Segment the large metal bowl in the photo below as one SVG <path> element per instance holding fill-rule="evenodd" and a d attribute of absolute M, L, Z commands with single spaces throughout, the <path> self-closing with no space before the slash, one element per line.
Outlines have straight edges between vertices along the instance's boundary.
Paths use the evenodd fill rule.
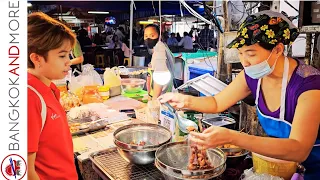
<path fill-rule="evenodd" d="M 123 158 L 129 162 L 140 165 L 144 165 L 149 164 L 154 162 L 156 150 L 161 146 L 169 142 L 170 142 L 172 136 L 170 131 L 162 126 L 154 124 L 144 123 L 139 124 L 133 124 L 124 126 L 117 129 L 114 133 L 114 142 L 118 149 L 119 153 Z M 144 141 L 146 144 L 142 146 L 138 145 L 140 141 Z M 132 144 L 133 141 L 136 144 Z"/>
<path fill-rule="evenodd" d="M 220 175 L 225 171 L 226 165 L 225 166 L 226 159 L 225 154 L 221 150 L 217 148 L 213 149 L 207 149 L 207 155 L 210 161 L 213 166 L 213 168 L 202 170 L 188 170 L 187 166 L 189 161 L 188 155 L 190 150 L 190 146 L 185 142 L 174 142 L 170 143 L 164 145 L 159 148 L 156 152 L 155 166 L 164 174 L 165 178 L 169 180 L 174 179 L 210 179 L 216 177 Z"/>
<path fill-rule="evenodd" d="M 126 79 L 121 79 L 121 84 L 124 91 L 128 93 L 136 93 L 141 91 L 141 89 L 142 91 L 145 85 L 146 81 L 147 80 L 142 79 L 132 78 L 124 78 Z"/>

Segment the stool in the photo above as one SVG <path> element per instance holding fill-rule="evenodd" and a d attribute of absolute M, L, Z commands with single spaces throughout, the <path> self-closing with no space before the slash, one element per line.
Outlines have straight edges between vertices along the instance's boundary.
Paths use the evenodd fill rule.
<path fill-rule="evenodd" d="M 102 54 L 98 54 L 96 55 L 95 64 L 98 68 L 99 67 L 105 68 L 104 55 Z"/>
<path fill-rule="evenodd" d="M 124 65 L 125 65 L 129 67 L 132 66 L 131 61 L 131 59 L 126 57 L 124 59 Z M 127 61 L 127 65 L 126 64 Z"/>

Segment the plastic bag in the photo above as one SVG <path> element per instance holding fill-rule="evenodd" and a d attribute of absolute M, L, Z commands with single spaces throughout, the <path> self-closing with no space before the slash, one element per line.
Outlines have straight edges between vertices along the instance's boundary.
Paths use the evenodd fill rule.
<path fill-rule="evenodd" d="M 85 77 L 86 77 L 86 79 L 84 79 L 88 81 L 85 82 L 87 83 L 86 86 L 99 85 L 99 86 L 103 85 L 103 82 L 100 75 L 94 70 L 94 66 L 90 64 L 85 64 L 87 65 L 83 65 L 83 70 L 80 76 Z M 87 79 L 88 76 L 91 79 Z"/>
<path fill-rule="evenodd" d="M 99 86 L 103 85 L 103 82 L 100 76 L 94 69 L 93 65 L 89 64 L 85 64 L 87 65 L 83 65 L 83 71 L 79 76 L 75 77 L 76 76 L 71 76 L 69 87 L 70 91 L 76 94 L 76 91 L 79 91 L 79 88 L 81 88 L 85 86 Z"/>
<path fill-rule="evenodd" d="M 102 103 L 103 101 L 102 97 L 99 94 L 98 90 L 98 86 L 85 86 L 83 89 L 83 93 L 82 100 L 83 104 L 96 103 Z"/>
<path fill-rule="evenodd" d="M 188 136 L 188 144 L 190 147 L 190 149 L 188 153 L 188 167 L 187 165 L 188 170 L 201 170 L 208 169 L 212 168 L 212 162 L 209 158 L 207 150 L 203 148 L 198 146 L 193 142 L 192 142 L 189 140 L 191 135 L 190 133 Z"/>
<path fill-rule="evenodd" d="M 249 169 L 243 171 L 245 172 L 241 175 L 240 179 L 243 180 L 283 180 L 283 178 L 274 176 L 267 174 L 258 174 L 254 172 L 253 168 Z"/>
<path fill-rule="evenodd" d="M 61 92 L 61 94 L 60 103 L 65 110 L 65 111 L 69 111 L 71 108 L 80 106 L 81 103 L 79 97 L 78 97 L 74 94 L 72 94 L 68 92 Z"/>
<path fill-rule="evenodd" d="M 148 101 L 146 110 L 147 120 L 148 123 L 158 124 L 159 123 L 160 105 L 159 101 L 155 100 L 150 100 L 152 101 Z"/>

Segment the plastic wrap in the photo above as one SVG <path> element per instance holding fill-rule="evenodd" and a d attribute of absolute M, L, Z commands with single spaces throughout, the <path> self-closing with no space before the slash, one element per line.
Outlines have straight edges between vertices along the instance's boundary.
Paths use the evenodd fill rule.
<path fill-rule="evenodd" d="M 207 149 L 203 149 L 203 148 L 198 146 L 193 142 L 189 140 L 191 138 L 188 138 L 188 145 L 190 146 L 190 150 L 188 153 L 188 159 L 189 159 L 187 168 L 189 169 L 187 170 L 201 170 L 208 169 L 212 168 L 212 164 L 207 154 Z M 189 133 L 188 137 L 192 136 Z"/>
<path fill-rule="evenodd" d="M 241 177 L 239 178 L 242 180 L 284 180 L 283 178 L 274 176 L 267 174 L 258 174 L 254 172 L 253 168 L 245 170 Z"/>

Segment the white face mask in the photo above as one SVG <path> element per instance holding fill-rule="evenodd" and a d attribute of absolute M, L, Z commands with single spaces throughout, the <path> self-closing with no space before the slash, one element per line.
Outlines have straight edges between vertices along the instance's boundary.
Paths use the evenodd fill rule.
<path fill-rule="evenodd" d="M 268 64 L 268 60 L 269 60 L 273 51 L 274 50 L 272 50 L 268 58 L 260 63 L 255 65 L 247 66 L 249 67 L 244 67 L 245 71 L 246 74 L 250 77 L 254 79 L 259 79 L 272 73 L 275 67 L 277 60 L 280 57 L 278 56 L 274 63 L 272 67 Z"/>

